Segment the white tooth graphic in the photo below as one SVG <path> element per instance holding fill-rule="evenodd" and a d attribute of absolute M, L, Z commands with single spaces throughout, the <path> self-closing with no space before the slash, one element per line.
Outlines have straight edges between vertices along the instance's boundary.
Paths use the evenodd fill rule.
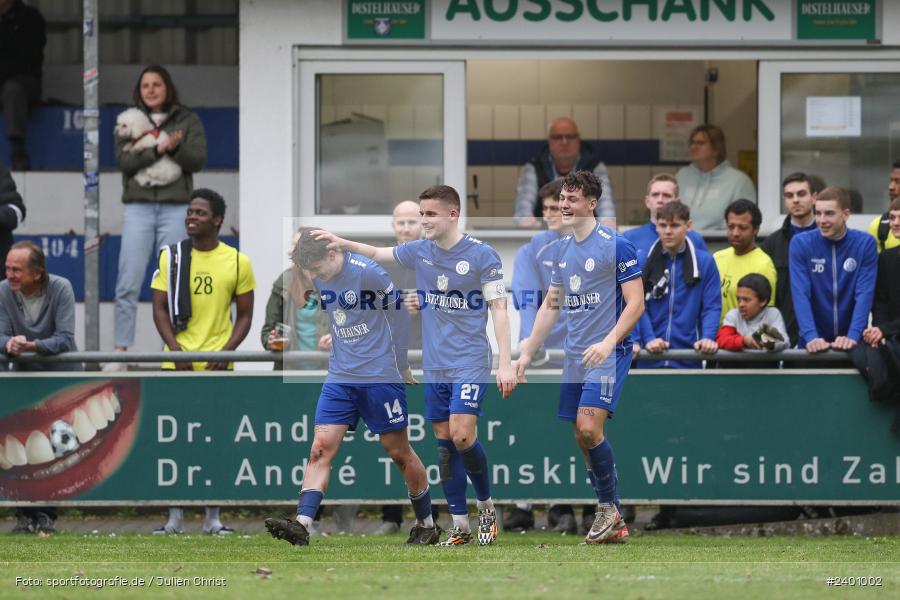
<path fill-rule="evenodd" d="M 105 417 L 108 422 L 112 422 L 115 418 L 115 413 L 110 397 L 109 392 L 105 392 L 99 397 L 99 401 Z"/>
<path fill-rule="evenodd" d="M 19 466 L 27 464 L 27 458 L 25 446 L 14 437 L 7 434 L 5 442 L 5 449 L 6 459 L 12 466 Z"/>
<path fill-rule="evenodd" d="M 6 460 L 5 453 L 5 449 L 4 445 L 0 445 L 0 469 L 7 470 L 12 468 L 12 465 Z"/>
<path fill-rule="evenodd" d="M 115 391 L 110 391 L 109 398 L 112 404 L 115 413 L 121 412 L 121 407 L 120 402 Z"/>
<path fill-rule="evenodd" d="M 55 457 L 48 437 L 39 431 L 32 431 L 27 440 L 25 445 L 27 458 L 29 464 L 40 464 L 53 461 Z"/>
<path fill-rule="evenodd" d="M 87 409 L 87 414 L 91 422 L 97 431 L 105 428 L 108 422 L 105 415 L 105 411 L 103 410 L 100 398 L 94 397 L 88 402 Z"/>
<path fill-rule="evenodd" d="M 84 444 L 94 438 L 96 434 L 96 429 L 85 411 L 81 409 L 76 409 L 73 414 L 74 414 L 73 424 L 72 425 L 77 437 L 79 443 Z"/>

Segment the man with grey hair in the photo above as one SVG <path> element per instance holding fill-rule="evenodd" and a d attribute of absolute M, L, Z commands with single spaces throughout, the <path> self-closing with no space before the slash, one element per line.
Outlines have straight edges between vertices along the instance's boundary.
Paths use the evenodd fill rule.
<path fill-rule="evenodd" d="M 71 283 L 65 278 L 47 273 L 44 252 L 31 241 L 20 241 L 12 246 L 5 258 L 6 281 L 0 282 L 0 357 L 16 357 L 23 353 L 35 353 L 41 355 L 52 355 L 77 350 L 74 333 L 75 323 L 75 299 Z M 12 533 L 32 534 L 55 532 L 56 509 L 52 507 L 20 508 L 16 510 L 17 521 Z M 14 364 L 15 370 L 32 371 L 67 371 L 84 369 L 81 363 L 26 363 Z M 11 459 L 13 465 L 24 464 Z M 0 370 L 4 370 L 4 363 L 0 361 Z"/>
<path fill-rule="evenodd" d="M 538 229 L 542 227 L 542 206 L 537 192 L 547 183 L 572 172 L 585 170 L 593 172 L 600 181 L 602 190 L 595 213 L 604 225 L 615 227 L 615 205 L 608 170 L 591 145 L 581 140 L 577 125 L 574 120 L 568 117 L 560 117 L 553 120 L 548 127 L 547 143 L 538 155 L 530 159 L 522 168 L 518 178 L 514 211 L 514 216 L 518 225 L 523 228 Z"/>

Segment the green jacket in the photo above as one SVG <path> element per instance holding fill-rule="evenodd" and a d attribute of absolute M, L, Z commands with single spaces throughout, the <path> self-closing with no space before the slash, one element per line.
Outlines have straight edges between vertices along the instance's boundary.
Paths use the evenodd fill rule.
<path fill-rule="evenodd" d="M 155 163 L 159 159 L 154 147 L 137 152 L 124 151 L 124 147 L 131 140 L 115 137 L 115 153 L 117 162 L 123 174 L 123 192 L 122 199 L 124 203 L 140 201 L 153 202 L 188 203 L 193 189 L 193 174 L 199 171 L 205 166 L 207 158 L 207 147 L 205 133 L 202 123 L 195 113 L 182 106 L 173 106 L 168 118 L 159 129 L 170 134 L 179 130 L 184 133 L 184 139 L 169 156 L 182 167 L 182 176 L 171 184 L 159 187 L 141 187 L 133 177 L 137 172 Z"/>
<path fill-rule="evenodd" d="M 295 306 L 289 294 L 293 276 L 293 269 L 289 268 L 276 278 L 273 284 L 271 293 L 266 305 L 265 320 L 260 336 L 263 347 L 268 350 L 268 336 L 278 322 L 282 322 L 289 326 L 289 341 L 286 350 L 292 350 L 296 348 L 295 339 L 296 332 L 295 323 Z M 329 319 L 326 311 L 320 310 L 317 314 L 315 337 L 317 341 L 324 335 L 330 333 Z M 306 366 L 308 368 L 327 368 L 327 358 L 319 364 Z M 280 365 L 276 363 L 276 370 L 280 369 Z"/>

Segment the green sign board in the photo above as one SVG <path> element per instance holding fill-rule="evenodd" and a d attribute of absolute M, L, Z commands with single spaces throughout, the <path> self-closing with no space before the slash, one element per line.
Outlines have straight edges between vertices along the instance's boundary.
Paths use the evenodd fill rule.
<path fill-rule="evenodd" d="M 347 38 L 353 40 L 367 40 L 380 39 L 393 40 L 414 39 L 421 40 L 425 38 L 426 0 L 416 0 L 379 1 L 371 0 L 347 0 L 346 26 Z"/>
<path fill-rule="evenodd" d="M 801 40 L 869 40 L 876 39 L 876 0 L 797 0 L 797 38 Z"/>
<path fill-rule="evenodd" d="M 321 383 L 287 383 L 277 374 L 232 373 L 227 375 L 65 376 L 12 376 L 0 378 L 0 504 L 15 505 L 30 502 L 72 503 L 285 502 L 297 497 L 314 433 L 315 406 Z M 869 402 L 862 378 L 849 372 L 739 374 L 713 371 L 697 373 L 631 373 L 614 419 L 607 424 L 607 434 L 615 450 L 621 496 L 625 501 L 706 502 L 865 502 L 894 505 L 900 501 L 900 439 L 889 432 L 893 409 Z M 558 384 L 535 382 L 520 386 L 509 400 L 501 400 L 495 389 L 490 392 L 478 430 L 491 465 L 495 499 L 590 500 L 592 495 L 570 423 L 556 419 Z M 404 482 L 374 436 L 362 426 L 346 438 L 333 466 L 327 500 L 400 501 L 406 497 Z M 409 387 L 410 439 L 426 465 L 435 496 L 441 498 L 436 446 L 430 425 L 423 419 L 423 385 Z M 77 443 L 67 426 L 75 430 L 85 443 Z"/>

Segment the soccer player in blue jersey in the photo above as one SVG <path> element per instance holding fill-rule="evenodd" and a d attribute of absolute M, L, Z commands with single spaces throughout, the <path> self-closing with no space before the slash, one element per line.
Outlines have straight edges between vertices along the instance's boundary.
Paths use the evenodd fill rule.
<path fill-rule="evenodd" d="M 599 181 L 591 172 L 580 171 L 566 176 L 560 196 L 560 210 L 563 222 L 573 232 L 558 243 L 551 284 L 536 318 L 531 336 L 520 344 L 520 357 L 517 363 L 517 375 L 522 379 L 535 351 L 544 340 L 559 317 L 560 308 L 566 310 L 567 335 L 558 413 L 559 417 L 573 422 L 576 441 L 584 457 L 590 481 L 599 501 L 593 524 L 584 541 L 589 544 L 627 541 L 628 530 L 618 508 L 617 479 L 612 449 L 605 435 L 605 422 L 614 414 L 631 361 L 630 332 L 642 314 L 644 293 L 640 270 L 634 247 L 628 240 L 596 221 L 593 211 L 601 192 Z"/>
<path fill-rule="evenodd" d="M 266 519 L 265 524 L 272 536 L 297 545 L 308 545 L 310 527 L 327 488 L 332 462 L 348 429 L 355 428 L 360 416 L 372 432 L 380 435 L 381 444 L 404 476 L 416 518 L 407 543 L 429 545 L 437 544 L 441 532 L 432 519 L 430 494 L 425 467 L 409 443 L 407 432 L 408 416 L 404 383 L 415 383 L 407 359 L 408 315 L 389 277 L 379 265 L 364 256 L 329 249 L 327 241 L 314 239 L 310 230 L 303 230 L 292 256 L 295 263 L 311 275 L 331 324 L 332 344 L 328 372 L 317 403 L 314 436 L 300 494 L 296 520 L 272 518 Z"/>
<path fill-rule="evenodd" d="M 484 450 L 476 436 L 477 418 L 483 414 L 482 404 L 490 381 L 491 349 L 486 333 L 487 318 L 490 311 L 500 356 L 496 383 L 505 399 L 516 386 L 515 372 L 511 365 L 510 334 L 501 261 L 496 252 L 487 244 L 459 231 L 460 199 L 453 187 L 438 185 L 427 189 L 418 196 L 425 239 L 408 242 L 395 247 L 376 247 L 339 238 L 327 232 L 316 234 L 339 248 L 385 263 L 394 261 L 415 270 L 423 330 L 423 366 L 426 380 L 425 415 L 432 424 L 438 444 L 442 485 L 454 523 L 447 538 L 441 545 L 452 546 L 472 543 L 466 500 L 467 476 L 473 483 L 479 513 L 478 540 L 483 546 L 492 543 L 498 535 L 496 511 L 491 498 L 490 471 Z"/>

